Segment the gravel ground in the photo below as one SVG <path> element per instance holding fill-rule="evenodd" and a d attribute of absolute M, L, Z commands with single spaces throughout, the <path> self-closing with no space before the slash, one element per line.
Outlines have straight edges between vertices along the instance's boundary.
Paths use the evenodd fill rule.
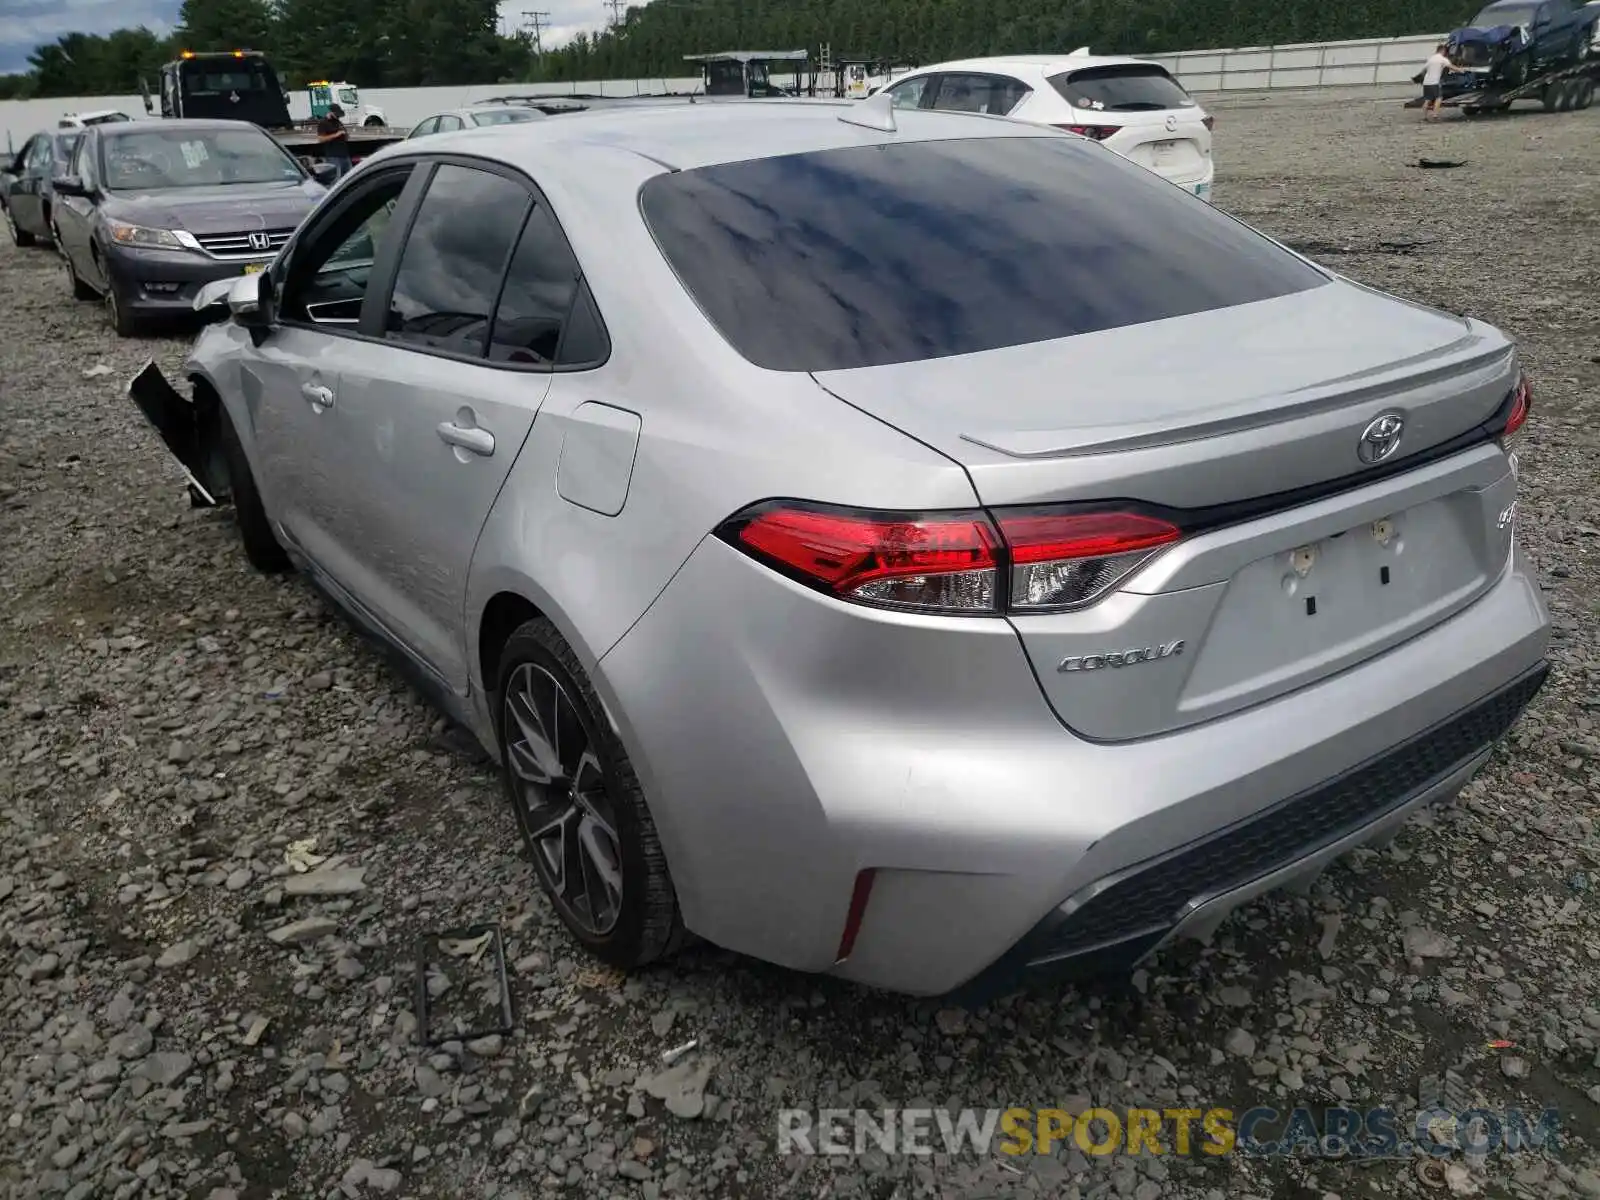
<path fill-rule="evenodd" d="M 190 510 L 179 474 L 121 390 L 146 355 L 175 368 L 183 339 L 117 342 L 96 306 L 72 303 L 52 253 L 0 248 L 0 931 L 3 940 L 0 1181 L 9 1197 L 532 1196 L 1136 1196 L 1600 1195 L 1598 731 L 1595 393 L 1600 374 L 1595 221 L 1600 218 L 1600 111 L 1420 125 L 1418 113 L 1370 95 L 1237 97 L 1216 104 L 1221 205 L 1360 280 L 1497 323 L 1519 338 L 1537 385 L 1520 518 L 1558 624 L 1552 682 L 1460 805 L 1422 816 L 1385 851 L 1357 853 L 1302 896 L 1274 896 L 1239 913 L 1209 946 L 1182 945 L 1124 982 L 1020 997 L 974 1014 L 870 994 L 699 947 L 668 967 L 624 980 L 579 956 L 538 894 L 491 771 L 296 578 L 268 581 L 248 571 L 225 512 Z M 1459 1103 L 1561 1109 L 1561 1154 L 1462 1161 L 1432 1191 L 1411 1162 L 1371 1164 L 1155 1156 L 783 1158 L 775 1148 L 779 1107 L 977 1106 L 1393 1106 L 1409 1119 L 1436 1076 Z M 425 934 L 486 921 L 501 922 L 516 1008 L 515 1032 L 424 1049 L 417 1044 L 413 977 Z M 437 1003 L 464 1013 L 479 994 L 461 970 Z M 661 1053 L 693 1038 L 700 1044 L 667 1070 Z M 1418 170 L 1421 156 L 1466 160 L 1455 170 Z"/>

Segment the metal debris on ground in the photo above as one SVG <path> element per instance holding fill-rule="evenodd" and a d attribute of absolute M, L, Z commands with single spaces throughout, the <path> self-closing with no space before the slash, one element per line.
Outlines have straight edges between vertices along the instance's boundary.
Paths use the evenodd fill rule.
<path fill-rule="evenodd" d="M 699 1046 L 699 1039 L 693 1039 L 676 1047 L 664 1051 L 661 1056 L 661 1062 L 668 1067 Z"/>
<path fill-rule="evenodd" d="M 1417 166 L 1423 169 L 1449 169 L 1456 168 L 1466 165 L 1466 160 L 1451 160 L 1422 158 L 1418 160 Z"/>
<path fill-rule="evenodd" d="M 498 924 L 443 931 L 423 938 L 419 946 L 415 977 L 415 1003 L 418 1040 L 424 1045 L 436 1045 L 450 1040 L 468 1041 L 493 1034 L 510 1035 L 514 1028 L 514 1016 L 502 934 Z M 458 995 L 488 994 L 490 1014 L 480 1022 L 455 1018 L 446 1023 L 435 1021 L 435 1001 L 452 992 Z M 441 958 L 476 967 L 487 955 L 491 970 L 489 978 L 473 981 L 456 990 Z"/>

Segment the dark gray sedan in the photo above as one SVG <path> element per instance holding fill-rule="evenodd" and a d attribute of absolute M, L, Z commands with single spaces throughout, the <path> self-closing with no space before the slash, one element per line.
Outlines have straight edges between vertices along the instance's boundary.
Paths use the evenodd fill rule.
<path fill-rule="evenodd" d="M 13 242 L 19 246 L 29 246 L 40 240 L 50 240 L 52 195 L 51 186 L 54 177 L 64 172 L 81 135 L 78 131 L 66 132 L 40 132 L 31 137 L 0 173 L 0 205 Z"/>
<path fill-rule="evenodd" d="M 208 282 L 263 270 L 324 193 L 324 184 L 259 127 L 240 121 L 156 120 L 114 123 L 85 129 L 65 174 L 55 179 L 54 230 L 75 299 L 104 298 L 119 335 L 133 335 L 148 318 L 189 313 L 198 289 Z"/>

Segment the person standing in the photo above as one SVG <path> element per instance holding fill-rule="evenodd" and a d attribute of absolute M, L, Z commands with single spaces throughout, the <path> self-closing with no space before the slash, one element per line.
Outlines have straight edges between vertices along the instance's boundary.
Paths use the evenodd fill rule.
<path fill-rule="evenodd" d="M 1439 114 L 1442 95 L 1442 84 L 1445 73 L 1454 67 L 1447 53 L 1447 44 L 1441 42 L 1425 64 L 1423 78 L 1424 120 L 1435 120 Z"/>
<path fill-rule="evenodd" d="M 326 114 L 318 123 L 316 128 L 324 159 L 334 165 L 337 172 L 336 179 L 347 173 L 352 167 L 348 133 L 342 122 L 344 114 L 342 107 L 335 103 L 330 106 Z"/>

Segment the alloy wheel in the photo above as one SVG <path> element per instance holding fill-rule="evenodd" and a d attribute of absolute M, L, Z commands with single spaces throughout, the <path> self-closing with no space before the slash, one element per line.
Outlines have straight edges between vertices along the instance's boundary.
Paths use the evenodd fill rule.
<path fill-rule="evenodd" d="M 518 664 L 504 688 L 503 727 L 514 811 L 521 831 L 550 894 L 571 921 L 593 936 L 604 937 L 616 927 L 622 910 L 623 880 L 620 844 L 604 766 L 598 756 L 592 732 L 564 685 L 537 662 Z"/>

